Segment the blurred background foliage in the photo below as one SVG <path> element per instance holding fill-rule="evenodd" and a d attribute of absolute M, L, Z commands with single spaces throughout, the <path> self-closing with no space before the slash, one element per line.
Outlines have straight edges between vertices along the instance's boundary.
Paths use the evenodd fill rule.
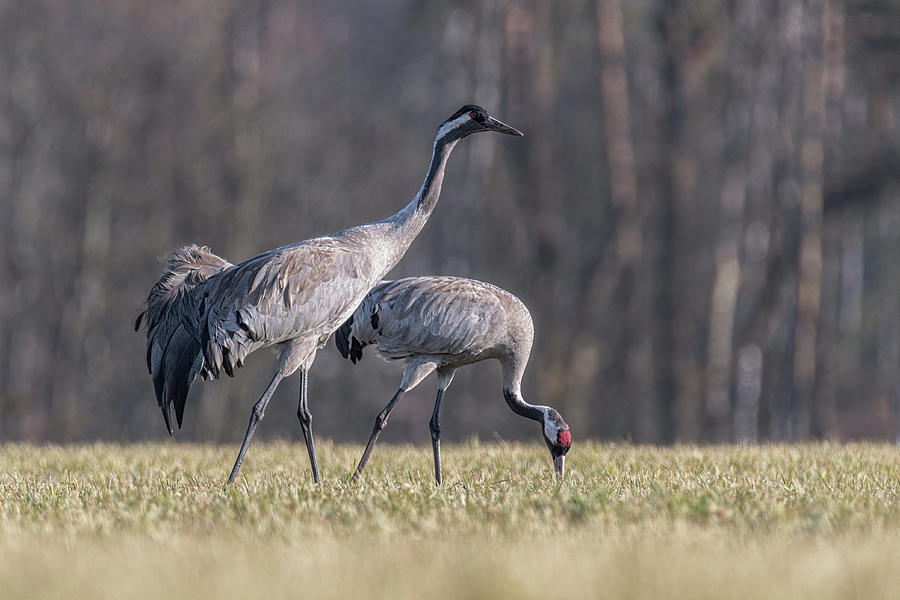
<path fill-rule="evenodd" d="M 791 440 L 809 437 L 895 439 L 900 419 L 900 124 L 900 2 L 893 0 L 733 0 L 457 1 L 167 0 L 0 1 L 0 440 L 148 439 L 165 435 L 133 320 L 169 249 L 200 241 L 235 263 L 267 249 L 387 216 L 409 201 L 424 178 L 436 126 L 462 104 L 474 101 L 528 135 L 522 139 L 478 135 L 455 151 L 436 213 L 392 275 L 453 274 L 495 282 L 520 296 L 532 310 L 538 335 L 523 389 L 528 400 L 560 408 L 578 438 L 631 439 L 638 442 Z M 312 370 L 309 396 L 319 436 L 361 442 L 399 382 L 399 371 L 370 356 L 354 368 L 328 344 Z M 460 370 L 445 403 L 444 434 L 449 439 L 534 437 L 533 425 L 513 416 L 503 402 L 495 363 Z M 261 352 L 232 380 L 194 385 L 182 436 L 194 440 L 236 441 L 273 365 Z M 434 388 L 426 382 L 400 403 L 383 440 L 426 442 Z M 295 384 L 280 386 L 259 435 L 298 438 Z"/>

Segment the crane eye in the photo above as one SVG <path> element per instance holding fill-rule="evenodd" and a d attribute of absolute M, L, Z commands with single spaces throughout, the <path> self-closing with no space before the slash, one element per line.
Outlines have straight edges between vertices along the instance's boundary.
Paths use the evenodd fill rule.
<path fill-rule="evenodd" d="M 477 118 L 477 113 L 473 111 L 474 112 L 470 112 L 469 115 L 473 120 Z"/>

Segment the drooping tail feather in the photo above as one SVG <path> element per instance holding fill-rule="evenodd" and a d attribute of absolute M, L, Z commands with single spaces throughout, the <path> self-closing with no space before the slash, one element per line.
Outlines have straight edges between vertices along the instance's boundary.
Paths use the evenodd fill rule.
<path fill-rule="evenodd" d="M 335 333 L 335 342 L 338 350 L 343 358 L 348 359 L 354 364 L 362 358 L 363 347 L 375 342 L 375 332 L 378 328 L 378 321 L 379 317 L 376 310 L 376 306 L 383 293 L 383 289 L 392 281 L 384 280 L 372 288 L 354 312 L 338 329 Z"/>
<path fill-rule="evenodd" d="M 201 351 L 199 328 L 201 295 L 196 289 L 211 277 L 232 265 L 227 261 L 213 254 L 207 246 L 185 245 L 171 253 L 159 279 L 150 292 L 144 307 L 136 319 L 135 330 L 139 330 L 142 324 L 147 335 L 147 366 L 152 376 L 155 391 L 169 434 L 173 434 L 169 408 L 174 405 L 179 429 L 182 424 L 184 408 L 190 386 L 198 372 L 203 369 L 203 355 Z"/>
<path fill-rule="evenodd" d="M 354 317 L 352 314 L 346 322 L 339 327 L 335 334 L 335 342 L 338 350 L 342 357 L 349 360 L 354 364 L 362 358 L 362 348 L 365 346 L 352 334 L 352 328 L 354 321 Z"/>

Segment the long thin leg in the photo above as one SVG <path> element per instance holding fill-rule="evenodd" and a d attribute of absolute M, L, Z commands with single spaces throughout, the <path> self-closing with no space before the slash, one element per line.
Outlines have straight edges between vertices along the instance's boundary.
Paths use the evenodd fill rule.
<path fill-rule="evenodd" d="M 442 485 L 442 476 L 440 446 L 440 435 L 441 431 L 440 420 L 440 413 L 443 396 L 444 393 L 451 383 L 455 374 L 455 368 L 443 367 L 437 370 L 437 394 L 434 409 L 430 423 L 430 427 L 433 445 L 435 477 L 438 485 Z"/>
<path fill-rule="evenodd" d="M 320 476 L 313 436 L 312 427 L 312 418 L 311 413 L 308 407 L 307 388 L 308 373 L 305 369 L 300 371 L 300 395 L 297 414 L 301 425 L 301 429 L 305 440 L 315 483 L 320 483 Z"/>
<path fill-rule="evenodd" d="M 251 441 L 258 423 L 263 418 L 266 406 L 278 385 L 283 378 L 283 374 L 279 371 L 274 376 L 270 383 L 261 397 L 253 406 L 247 431 L 237 458 L 229 477 L 228 484 L 234 483 Z"/>
<path fill-rule="evenodd" d="M 405 390 L 401 387 L 396 393 L 388 404 L 376 418 L 373 430 L 362 457 L 351 480 L 356 482 L 369 458 L 375 443 L 380 433 L 386 425 L 390 414 L 400 397 L 404 394 Z"/>
<path fill-rule="evenodd" d="M 436 481 L 438 485 L 442 485 L 441 453 L 440 455 L 440 435 L 441 431 L 440 420 L 440 412 L 444 389 L 438 389 L 437 395 L 430 423 L 430 428 L 433 445 L 434 459 L 434 470 Z"/>

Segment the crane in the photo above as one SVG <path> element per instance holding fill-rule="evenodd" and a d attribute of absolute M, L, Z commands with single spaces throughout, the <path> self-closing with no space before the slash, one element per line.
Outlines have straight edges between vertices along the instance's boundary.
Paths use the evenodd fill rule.
<path fill-rule="evenodd" d="M 173 434 L 170 411 L 173 404 L 180 428 L 188 391 L 197 374 L 203 379 L 218 378 L 223 371 L 231 377 L 249 354 L 261 348 L 273 347 L 278 357 L 276 370 L 261 397 L 253 406 L 247 431 L 227 484 L 234 483 L 258 424 L 263 418 L 267 404 L 282 379 L 300 370 L 300 396 L 297 412 L 316 483 L 320 480 L 307 395 L 308 372 L 318 351 L 333 331 L 350 316 L 368 292 L 401 258 L 426 223 L 438 200 L 448 159 L 457 142 L 471 134 L 490 131 L 519 136 L 524 134 L 492 117 L 479 105 L 465 105 L 439 125 L 434 141 L 430 163 L 424 182 L 415 197 L 401 210 L 385 219 L 274 249 L 234 265 L 199 246 L 186 246 L 174 252 L 134 324 L 137 331 L 143 323 L 147 338 L 147 363 L 168 431 Z"/>
<path fill-rule="evenodd" d="M 434 370 L 437 380 L 437 395 L 430 423 L 436 482 L 442 484 L 440 445 L 440 413 L 443 396 L 458 368 L 488 359 L 496 359 L 501 363 L 503 395 L 511 410 L 519 415 L 539 422 L 558 475 L 564 476 L 565 456 L 571 445 L 571 433 L 560 413 L 552 407 L 531 405 L 521 396 L 521 382 L 532 346 L 534 330 L 531 316 L 524 303 L 511 293 L 491 284 L 471 279 L 445 276 L 425 276 L 382 282 L 373 288 L 352 315 L 336 332 L 335 341 L 340 354 L 354 364 L 361 359 L 364 346 L 374 343 L 383 359 L 405 361 L 400 388 L 376 418 L 372 433 L 353 477 L 359 478 L 380 433 L 385 428 L 391 412 L 400 398 Z"/>

